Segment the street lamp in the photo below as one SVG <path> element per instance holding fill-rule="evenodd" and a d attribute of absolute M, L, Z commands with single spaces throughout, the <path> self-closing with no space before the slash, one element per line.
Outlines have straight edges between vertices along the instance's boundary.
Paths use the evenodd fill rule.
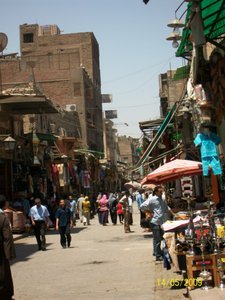
<path fill-rule="evenodd" d="M 34 129 L 32 135 L 32 140 L 33 154 L 34 156 L 33 161 L 33 165 L 35 166 L 39 166 L 41 164 L 37 156 L 39 146 L 40 142 L 40 141 Z"/>
<path fill-rule="evenodd" d="M 10 188 L 9 193 L 10 191 L 10 195 L 12 198 L 14 188 L 13 187 L 13 156 L 16 145 L 16 140 L 10 136 L 9 136 L 2 141 L 4 146 L 4 150 L 11 155 L 8 157 L 10 164 L 8 169 L 6 165 L 7 175 L 7 177 L 6 182 L 10 183 L 10 186 L 7 186 Z"/>
<path fill-rule="evenodd" d="M 173 28 L 173 32 L 167 37 L 167 40 L 172 41 L 172 44 L 173 48 L 177 48 L 179 45 L 178 41 L 182 39 L 181 38 L 180 29 L 184 27 L 184 22 L 181 21 L 182 16 L 183 16 L 186 11 L 181 15 L 179 19 L 176 16 L 176 14 L 177 12 L 186 1 L 184 0 L 178 7 L 175 12 L 175 19 L 174 19 L 167 24 L 168 27 Z"/>
<path fill-rule="evenodd" d="M 10 136 L 7 137 L 7 138 L 3 140 L 4 147 L 5 151 L 9 152 L 13 152 L 15 149 L 16 144 L 16 140 L 14 139 Z"/>
<path fill-rule="evenodd" d="M 172 44 L 173 48 L 177 48 L 179 45 L 178 41 L 181 40 L 181 35 L 176 33 L 176 32 L 173 31 L 166 39 L 166 40 L 171 41 L 172 41 Z"/>
<path fill-rule="evenodd" d="M 173 28 L 173 31 L 167 38 L 168 41 L 172 41 L 172 44 L 173 48 L 177 48 L 179 45 L 178 41 L 181 40 L 180 28 L 184 27 L 184 23 L 178 19 L 176 17 L 175 19 L 171 21 L 171 22 L 167 24 L 168 27 Z"/>
<path fill-rule="evenodd" d="M 68 160 L 68 156 L 67 155 L 63 155 L 62 154 L 61 159 L 64 164 L 66 164 Z"/>

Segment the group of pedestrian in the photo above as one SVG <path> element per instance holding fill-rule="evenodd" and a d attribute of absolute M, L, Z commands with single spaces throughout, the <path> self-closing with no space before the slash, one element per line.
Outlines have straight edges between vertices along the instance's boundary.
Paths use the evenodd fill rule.
<path fill-rule="evenodd" d="M 128 191 L 120 193 L 100 193 L 94 202 L 94 208 L 88 196 L 81 194 L 77 201 L 70 194 L 65 200 L 65 196 L 60 198 L 55 210 L 55 227 L 60 236 L 60 243 L 63 249 L 71 246 L 71 230 L 76 223 L 78 216 L 84 225 L 90 225 L 90 219 L 97 212 L 100 225 L 106 226 L 109 222 L 108 219 L 110 215 L 113 226 L 117 224 L 117 220 L 119 217 L 119 222 L 124 225 L 124 233 L 131 233 L 130 226 L 133 222 L 132 213 L 132 206 L 133 198 Z M 169 214 L 173 214 L 163 197 L 164 192 L 162 186 L 156 186 L 152 194 L 143 195 L 142 191 L 137 192 L 136 197 L 137 205 L 140 212 L 140 226 L 147 213 L 149 216 L 149 225 L 153 234 L 153 254 L 156 258 L 156 261 L 163 261 L 163 252 L 161 248 L 161 244 L 164 232 L 160 226 L 169 219 Z M 0 299 L 12 299 L 14 293 L 13 288 L 13 283 L 10 268 L 9 260 L 15 257 L 15 252 L 10 222 L 4 212 L 7 203 L 4 197 L 0 196 Z M 49 226 L 50 218 L 50 214 L 47 206 L 41 204 L 41 198 L 36 198 L 29 212 L 29 216 L 33 227 L 39 250 L 46 251 L 46 240 L 45 236 L 46 230 Z"/>
<path fill-rule="evenodd" d="M 54 217 L 55 225 L 55 229 L 59 232 L 60 236 L 60 243 L 63 249 L 70 247 L 71 243 L 71 230 L 76 222 L 76 201 L 70 194 L 66 200 L 62 196 L 59 200 L 55 213 Z M 29 215 L 34 231 L 38 246 L 38 250 L 46 251 L 46 230 L 48 229 L 50 220 L 50 214 L 47 206 L 41 204 L 41 198 L 36 198 L 33 206 L 31 207 Z"/>
<path fill-rule="evenodd" d="M 112 224 L 115 225 L 117 224 L 118 217 L 119 219 L 120 224 L 124 224 L 124 232 L 127 233 L 131 232 L 130 227 L 133 223 L 133 219 L 132 215 L 133 211 L 133 199 L 131 194 L 127 191 L 126 192 L 116 193 L 101 193 L 98 195 L 96 203 L 97 203 L 97 210 L 99 223 L 104 226 L 106 226 L 109 222 L 109 216 L 110 216 Z"/>

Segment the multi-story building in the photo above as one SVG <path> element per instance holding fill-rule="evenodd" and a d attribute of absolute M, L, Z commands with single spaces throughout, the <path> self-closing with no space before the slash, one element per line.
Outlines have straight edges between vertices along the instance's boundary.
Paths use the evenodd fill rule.
<path fill-rule="evenodd" d="M 184 66 L 186 67 L 182 67 L 175 70 L 169 70 L 165 73 L 159 75 L 159 85 L 160 107 L 160 111 L 161 117 L 166 117 L 167 113 L 172 107 L 180 98 L 182 94 L 185 89 L 185 84 L 188 72 L 189 72 L 189 66 Z"/>
<path fill-rule="evenodd" d="M 3 90 L 11 87 L 23 85 L 30 81 L 34 81 L 38 90 L 47 97 L 52 99 L 68 111 L 77 111 L 80 120 L 82 144 L 83 148 L 99 151 L 103 151 L 103 133 L 102 116 L 101 85 L 99 59 L 99 48 L 93 32 L 82 33 L 62 34 L 56 25 L 39 26 L 38 24 L 24 24 L 20 26 L 20 43 L 21 57 L 12 59 L 6 59 L 1 62 L 2 82 Z"/>
<path fill-rule="evenodd" d="M 54 140 L 51 143 L 51 147 L 50 156 L 60 158 L 53 162 L 61 164 L 67 157 L 74 159 L 69 161 L 76 167 L 76 173 L 88 169 L 88 164 L 86 159 L 82 157 L 78 159 L 74 150 L 92 150 L 94 153 L 103 152 L 103 134 L 102 113 L 101 86 L 99 60 L 99 46 L 92 32 L 84 33 L 62 34 L 56 25 L 40 26 L 37 24 L 24 24 L 20 26 L 20 45 L 21 55 L 19 56 L 15 53 L 2 57 L 0 61 L 1 75 L 1 91 L 9 91 L 14 95 L 19 91 L 26 91 L 28 86 L 33 86 L 33 92 L 29 92 L 29 96 L 33 96 L 35 101 L 40 98 L 49 99 L 53 100 L 59 110 L 58 114 L 53 115 L 42 108 L 42 104 L 34 109 L 21 112 L 19 114 L 23 116 L 23 129 L 21 135 L 31 139 L 31 147 L 33 140 L 33 133 L 36 131 L 40 140 L 37 154 L 44 153 L 45 147 L 48 148 L 46 141 L 47 136 L 42 134 L 52 134 Z M 27 106 L 26 93 L 20 92 L 20 98 L 15 101 L 21 101 L 21 107 Z M 17 115 L 15 107 L 10 104 L 10 111 Z M 91 173 L 91 177 L 92 181 L 96 181 L 98 177 Z M 79 188 L 82 183 L 77 181 L 74 186 Z M 40 170 L 44 165 L 44 161 L 41 161 Z M 58 136 L 56 141 L 54 136 Z"/>
<path fill-rule="evenodd" d="M 105 128 L 104 133 L 105 142 L 104 140 L 105 149 L 105 159 L 113 165 L 115 166 L 117 165 L 118 157 L 118 146 L 117 141 L 118 137 L 116 136 L 117 130 L 114 128 L 113 127 L 114 123 L 110 120 L 105 118 L 104 123 Z"/>

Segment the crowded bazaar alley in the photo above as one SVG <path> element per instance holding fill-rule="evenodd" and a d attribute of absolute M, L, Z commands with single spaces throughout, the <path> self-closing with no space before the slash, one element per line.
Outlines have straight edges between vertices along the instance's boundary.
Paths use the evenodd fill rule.
<path fill-rule="evenodd" d="M 167 271 L 163 266 L 163 262 L 155 262 L 155 258 L 152 255 L 152 234 L 148 232 L 144 232 L 139 223 L 139 212 L 134 204 L 133 223 L 131 227 L 131 233 L 125 235 L 122 223 L 113 226 L 111 222 L 106 226 L 102 226 L 98 223 L 97 216 L 91 220 L 91 226 L 85 226 L 77 219 L 77 225 L 73 228 L 71 247 L 63 250 L 59 242 L 59 237 L 55 230 L 49 230 L 46 236 L 47 247 L 47 251 L 37 251 L 36 241 L 34 235 L 20 234 L 14 234 L 17 257 L 12 263 L 11 268 L 14 282 L 15 296 L 15 300 L 25 300 L 29 299 L 42 300 L 72 300 L 76 299 L 80 300 L 93 299 L 97 300 L 122 299 L 159 300 L 164 298 L 168 299 L 185 299 L 186 288 L 178 289 L 171 289 L 167 283 L 176 279 L 180 280 L 182 276 L 173 272 L 172 270 Z M 166 285 L 161 284 L 165 280 Z"/>

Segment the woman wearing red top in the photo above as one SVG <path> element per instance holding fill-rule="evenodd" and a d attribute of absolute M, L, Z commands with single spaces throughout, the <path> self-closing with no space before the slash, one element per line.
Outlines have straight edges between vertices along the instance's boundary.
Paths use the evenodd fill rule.
<path fill-rule="evenodd" d="M 119 220 L 122 225 L 124 217 L 123 211 L 123 207 L 121 203 L 118 203 L 116 207 L 117 207 L 117 213 L 119 217 Z"/>

